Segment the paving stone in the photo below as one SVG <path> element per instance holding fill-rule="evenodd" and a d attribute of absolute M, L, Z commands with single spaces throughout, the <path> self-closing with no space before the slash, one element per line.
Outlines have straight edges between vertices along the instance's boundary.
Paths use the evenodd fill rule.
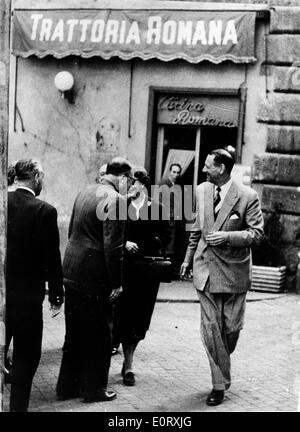
<path fill-rule="evenodd" d="M 109 386 L 118 393 L 117 399 L 110 403 L 83 404 L 79 399 L 64 401 L 56 401 L 54 392 L 61 356 L 61 348 L 64 332 L 64 319 L 62 314 L 55 319 L 55 330 L 47 309 L 44 313 L 44 340 L 42 357 L 34 382 L 33 391 L 31 396 L 30 411 L 41 412 L 184 412 L 235 412 L 256 411 L 291 412 L 297 410 L 298 396 L 298 383 L 300 375 L 300 365 L 299 361 L 300 345 L 295 338 L 295 329 L 292 324 L 300 321 L 300 297 L 293 294 L 286 294 L 279 297 L 247 302 L 245 322 L 236 351 L 232 356 L 232 370 L 233 382 L 223 404 L 217 407 L 209 407 L 204 403 L 211 388 L 209 364 L 199 334 L 199 305 L 192 302 L 174 303 L 157 302 L 152 320 L 151 327 L 144 341 L 137 348 L 134 365 L 137 377 L 137 385 L 133 387 L 125 387 L 122 383 L 120 372 L 122 361 L 122 354 L 112 358 Z M 5 389 L 5 410 L 8 411 L 9 384 Z M 54 331 L 55 340 L 49 347 L 48 340 Z M 177 329 L 172 325 L 165 325 L 171 322 L 177 325 Z M 53 362 L 53 349 L 55 354 Z"/>

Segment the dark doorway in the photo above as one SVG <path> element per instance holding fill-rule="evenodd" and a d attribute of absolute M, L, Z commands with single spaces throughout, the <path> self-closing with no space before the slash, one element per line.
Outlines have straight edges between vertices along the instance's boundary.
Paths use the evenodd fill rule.
<path fill-rule="evenodd" d="M 192 160 L 183 175 L 181 180 L 182 184 L 189 185 L 196 185 L 206 180 L 206 176 L 202 172 L 206 157 L 213 150 L 219 148 L 224 148 L 229 145 L 236 149 L 237 135 L 237 128 L 205 126 L 198 127 L 192 126 L 183 126 L 165 125 L 163 128 L 163 145 L 161 175 L 165 170 L 169 151 L 176 150 L 187 150 L 195 152 L 195 158 L 198 158 L 198 161 Z M 199 131 L 200 128 L 200 139 L 198 145 L 198 147 L 196 142 L 197 130 Z M 180 163 L 180 160 L 175 160 L 174 162 Z M 195 173 L 195 168 L 197 165 L 197 173 Z"/>
<path fill-rule="evenodd" d="M 163 167 L 165 167 L 169 150 L 173 149 L 180 150 L 186 150 L 195 151 L 196 135 L 196 127 L 176 126 L 169 125 L 165 127 L 164 142 L 163 163 Z M 194 172 L 194 165 L 192 161 L 183 175 L 181 179 L 181 184 L 193 184 Z M 175 161 L 178 163 L 181 161 Z"/>

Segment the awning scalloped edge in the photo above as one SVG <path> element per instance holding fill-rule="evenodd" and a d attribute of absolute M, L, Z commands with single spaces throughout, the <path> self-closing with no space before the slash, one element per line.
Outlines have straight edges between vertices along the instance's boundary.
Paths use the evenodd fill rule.
<path fill-rule="evenodd" d="M 158 59 L 165 62 L 172 61 L 178 59 L 184 60 L 190 63 L 198 63 L 206 60 L 216 64 L 229 60 L 235 63 L 252 63 L 258 60 L 254 57 L 237 57 L 230 54 L 226 54 L 216 57 L 206 53 L 196 57 L 189 56 L 184 53 L 176 53 L 176 55 L 170 55 L 155 53 L 144 54 L 146 53 L 135 52 L 128 54 L 118 51 L 111 51 L 108 53 L 101 51 L 83 52 L 79 50 L 70 50 L 59 53 L 53 50 L 41 51 L 33 49 L 25 52 L 13 50 L 14 55 L 24 58 L 34 55 L 39 58 L 43 58 L 49 55 L 59 59 L 73 55 L 85 58 L 89 58 L 97 56 L 107 60 L 116 56 L 124 60 L 130 60 L 134 58 L 140 58 L 143 60 Z"/>

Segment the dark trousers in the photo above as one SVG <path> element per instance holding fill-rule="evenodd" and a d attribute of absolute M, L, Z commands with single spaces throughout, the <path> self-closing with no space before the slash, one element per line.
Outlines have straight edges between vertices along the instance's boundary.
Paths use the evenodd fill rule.
<path fill-rule="evenodd" d="M 62 360 L 56 390 L 57 396 L 64 397 L 71 395 L 76 395 L 84 397 L 90 397 L 96 395 L 98 390 L 107 389 L 108 375 L 110 366 L 111 354 L 111 335 L 112 321 L 111 304 L 99 297 L 87 295 L 66 286 L 65 289 L 65 323 L 66 329 Z"/>
<path fill-rule="evenodd" d="M 6 352 L 8 349 L 11 339 L 13 339 L 13 350 L 11 380 L 10 407 L 10 411 L 15 412 L 26 412 L 28 408 L 33 378 L 39 364 L 41 352 L 43 324 L 42 307 L 44 295 L 37 293 L 26 292 L 26 285 L 23 293 L 19 285 L 12 295 L 10 290 L 11 288 L 8 283 L 7 288 L 8 289 L 6 308 Z"/>
<path fill-rule="evenodd" d="M 201 335 L 208 358 L 211 371 L 212 383 L 214 390 L 225 390 L 229 388 L 231 384 L 231 365 L 230 356 L 233 352 L 236 346 L 239 336 L 240 331 L 243 327 L 246 299 L 246 293 L 237 294 L 213 293 L 209 293 L 209 281 L 203 291 L 197 291 L 201 308 Z"/>
<path fill-rule="evenodd" d="M 123 287 L 123 292 L 115 304 L 113 324 L 113 346 L 118 347 L 120 343 L 136 343 L 145 338 L 147 332 L 150 326 L 158 292 L 160 281 L 151 280 L 149 277 L 143 278 L 140 274 L 136 275 L 132 269 L 131 277 L 124 280 Z"/>
<path fill-rule="evenodd" d="M 171 220 L 168 223 L 169 226 L 170 238 L 169 242 L 166 247 L 166 254 L 171 260 L 173 267 L 173 272 L 176 279 L 179 275 L 181 265 L 184 260 L 185 255 L 185 251 L 187 247 L 188 242 L 188 238 L 185 231 L 185 221 L 181 220 L 177 221 Z"/>

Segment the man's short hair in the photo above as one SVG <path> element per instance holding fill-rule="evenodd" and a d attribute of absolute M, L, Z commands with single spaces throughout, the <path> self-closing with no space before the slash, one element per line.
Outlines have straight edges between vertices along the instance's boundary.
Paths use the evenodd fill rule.
<path fill-rule="evenodd" d="M 130 164 L 125 158 L 121 157 L 114 157 L 107 165 L 106 174 L 111 174 L 117 176 L 119 176 L 127 173 L 131 171 L 132 170 L 132 166 Z"/>
<path fill-rule="evenodd" d="M 231 152 L 226 149 L 217 149 L 215 150 L 214 150 L 209 153 L 210 155 L 214 156 L 214 162 L 217 166 L 218 165 L 224 164 L 225 168 L 228 173 L 231 173 L 233 167 L 235 162 L 235 158 L 233 153 L 231 150 Z"/>
<path fill-rule="evenodd" d="M 18 161 L 17 161 L 15 165 L 15 174 L 17 179 L 21 181 L 25 180 L 29 180 L 33 178 L 37 173 L 40 173 L 40 168 L 41 166 L 39 161 L 34 159 L 23 159 Z"/>
<path fill-rule="evenodd" d="M 169 170 L 171 171 L 174 166 L 177 166 L 180 170 L 180 174 L 182 170 L 182 169 L 181 165 L 178 163 L 172 163 L 170 166 Z"/>

